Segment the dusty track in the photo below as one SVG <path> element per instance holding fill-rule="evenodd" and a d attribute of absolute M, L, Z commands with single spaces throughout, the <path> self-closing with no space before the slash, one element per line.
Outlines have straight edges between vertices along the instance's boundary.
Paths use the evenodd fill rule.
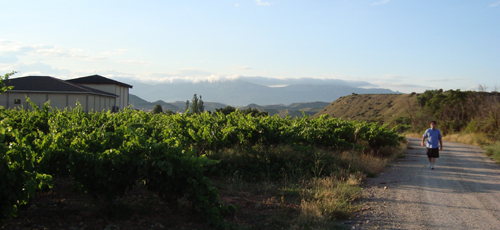
<path fill-rule="evenodd" d="M 424 148 L 420 146 L 420 140 L 415 138 L 409 138 L 410 143 L 406 158 L 400 160 L 377 178 L 370 179 L 364 191 L 367 203 L 363 208 L 363 210 L 353 222 L 347 222 L 348 228 L 357 229 L 494 229 L 500 229 L 500 167 L 483 154 L 481 148 L 452 142 L 443 142 L 444 150 L 440 152 L 440 158 L 437 160 L 435 170 L 429 170 Z"/>

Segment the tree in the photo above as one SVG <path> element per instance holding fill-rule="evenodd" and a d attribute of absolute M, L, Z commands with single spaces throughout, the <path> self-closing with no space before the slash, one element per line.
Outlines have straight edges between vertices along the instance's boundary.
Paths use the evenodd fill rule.
<path fill-rule="evenodd" d="M 2 76 L 0 74 L 0 93 L 6 92 L 7 91 L 13 88 L 13 86 L 6 86 L 4 81 L 7 80 L 8 80 L 8 78 L 18 72 L 14 71 L 11 71 L 13 72 L 7 73 L 6 74 Z"/>
<path fill-rule="evenodd" d="M 167 109 L 164 113 L 168 115 L 172 115 L 176 113 L 172 110 L 170 109 Z"/>
<path fill-rule="evenodd" d="M 188 99 L 187 101 L 186 99 L 185 113 L 188 113 L 189 111 L 189 104 L 190 104 Z"/>
<path fill-rule="evenodd" d="M 466 107 L 468 99 L 473 95 L 473 91 L 467 91 L 463 92 L 459 90 L 451 90 L 445 91 L 441 90 L 428 90 L 417 97 L 418 102 L 424 110 L 424 112 L 430 115 L 429 120 L 433 119 L 433 116 L 440 124 L 440 128 L 444 135 L 450 132 L 460 131 L 463 127 L 464 128 L 477 111 Z"/>
<path fill-rule="evenodd" d="M 186 105 L 185 109 L 186 113 L 189 111 L 189 113 L 193 114 L 197 114 L 205 112 L 204 111 L 204 104 L 201 94 L 199 98 L 198 99 L 197 94 L 194 94 L 193 98 L 190 105 L 189 101 L 186 101 Z"/>
<path fill-rule="evenodd" d="M 204 103 L 202 99 L 202 98 L 201 94 L 200 96 L 197 107 L 198 107 L 198 111 L 201 113 L 203 113 L 205 108 Z"/>
<path fill-rule="evenodd" d="M 194 94 L 191 105 L 191 112 L 195 114 L 203 113 L 204 111 L 204 105 L 201 94 L 199 98 L 198 98 L 196 94 Z"/>
<path fill-rule="evenodd" d="M 256 108 L 253 108 L 253 109 L 250 107 L 246 109 L 241 111 L 242 113 L 246 115 L 251 114 L 252 117 L 269 116 L 269 113 L 265 111 L 260 111 Z"/>
<path fill-rule="evenodd" d="M 157 104 L 154 108 L 152 112 L 154 114 L 163 113 L 163 110 L 161 105 Z"/>
<path fill-rule="evenodd" d="M 227 105 L 227 106 L 223 108 L 215 109 L 215 112 L 219 112 L 225 114 L 223 115 L 227 115 L 231 113 L 236 111 L 236 108 L 233 107 L 229 105 Z"/>

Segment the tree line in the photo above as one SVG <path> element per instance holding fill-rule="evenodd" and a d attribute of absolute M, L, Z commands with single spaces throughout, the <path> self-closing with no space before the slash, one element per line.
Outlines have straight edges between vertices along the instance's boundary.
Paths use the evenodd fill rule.
<path fill-rule="evenodd" d="M 234 112 L 239 111 L 247 116 L 249 114 L 254 117 L 269 116 L 268 112 L 258 110 L 257 108 L 248 108 L 243 110 L 239 110 L 232 106 L 228 105 L 223 108 L 215 109 L 215 112 L 219 112 L 225 115 L 228 115 Z M 188 99 L 184 110 L 186 114 L 199 114 L 205 112 L 205 108 L 203 100 L 201 95 L 198 97 L 195 93 L 191 102 Z M 168 114 L 174 114 L 175 112 L 169 109 L 164 112 L 161 105 L 157 104 L 152 111 L 153 114 L 165 113 Z M 211 111 L 207 111 L 208 113 L 212 113 Z"/>
<path fill-rule="evenodd" d="M 440 129 L 444 134 L 448 134 L 460 132 L 477 133 L 484 133 L 490 138 L 497 140 L 500 139 L 500 93 L 495 91 L 491 92 L 486 92 L 482 86 L 479 91 L 469 91 L 453 90 L 443 91 L 442 89 L 436 90 L 428 90 L 421 94 L 410 93 L 405 109 L 407 117 L 402 118 L 399 122 L 408 125 L 415 131 L 421 130 L 427 127 L 430 120 L 434 120 L 438 122 Z"/>

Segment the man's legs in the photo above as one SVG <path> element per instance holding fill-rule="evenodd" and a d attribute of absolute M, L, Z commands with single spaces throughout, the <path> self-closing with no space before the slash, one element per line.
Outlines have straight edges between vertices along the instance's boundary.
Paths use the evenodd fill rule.
<path fill-rule="evenodd" d="M 434 169 L 434 165 L 436 161 L 436 158 L 428 158 L 430 163 L 430 166 L 428 166 L 432 169 Z"/>
<path fill-rule="evenodd" d="M 429 161 L 430 165 L 429 166 L 430 169 L 434 169 L 434 165 L 436 161 L 436 158 L 439 158 L 439 149 L 437 148 L 433 149 L 429 148 L 427 148 L 427 154 Z"/>

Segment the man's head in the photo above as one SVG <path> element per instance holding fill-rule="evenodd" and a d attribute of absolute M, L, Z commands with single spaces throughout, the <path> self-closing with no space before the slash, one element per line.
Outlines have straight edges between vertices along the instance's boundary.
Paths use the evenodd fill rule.
<path fill-rule="evenodd" d="M 436 126 L 436 121 L 431 121 L 430 124 L 430 126 L 433 130 Z"/>

